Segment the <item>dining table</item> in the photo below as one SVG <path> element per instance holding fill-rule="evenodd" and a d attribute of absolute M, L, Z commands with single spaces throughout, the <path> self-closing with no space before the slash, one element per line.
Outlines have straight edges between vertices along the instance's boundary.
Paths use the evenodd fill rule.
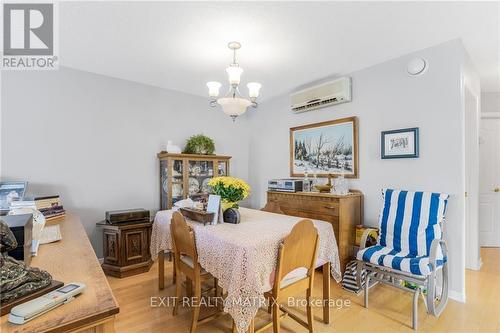
<path fill-rule="evenodd" d="M 279 246 L 297 222 L 304 218 L 266 212 L 249 208 L 239 207 L 241 222 L 237 224 L 223 223 L 204 225 L 198 222 L 187 220 L 194 232 L 199 262 L 203 268 L 218 280 L 218 284 L 227 294 L 224 303 L 224 310 L 233 318 L 236 330 L 240 333 L 253 332 L 254 328 L 253 322 L 259 308 L 264 304 L 264 293 L 272 289 L 272 277 L 278 258 Z M 323 290 L 323 322 L 330 323 L 330 276 L 340 283 L 341 275 L 337 243 L 333 229 L 332 224 L 325 221 L 311 220 L 318 231 L 319 242 L 316 266 L 322 268 Z M 170 232 L 170 224 L 173 211 L 169 210 L 156 212 L 152 232 L 150 249 L 152 258 L 159 261 L 159 286 L 162 290 L 164 286 L 164 254 L 172 250 L 172 242 Z"/>

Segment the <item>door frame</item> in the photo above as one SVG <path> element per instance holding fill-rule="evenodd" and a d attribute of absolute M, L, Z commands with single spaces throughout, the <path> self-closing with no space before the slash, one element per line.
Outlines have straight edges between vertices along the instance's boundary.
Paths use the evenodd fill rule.
<path fill-rule="evenodd" d="M 464 80 L 462 96 L 465 128 L 464 136 L 465 152 L 464 156 L 465 160 L 465 208 L 465 268 L 475 270 L 480 270 L 482 263 L 480 256 L 479 235 L 479 132 L 481 112 L 480 111 L 480 92 L 476 90 L 472 84 Z M 466 98 L 468 92 L 475 98 L 476 102 L 475 108 L 468 108 Z"/>

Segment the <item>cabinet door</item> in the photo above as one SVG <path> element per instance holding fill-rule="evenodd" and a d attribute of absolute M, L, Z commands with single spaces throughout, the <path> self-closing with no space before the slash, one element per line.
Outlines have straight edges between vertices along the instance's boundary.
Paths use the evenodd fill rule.
<path fill-rule="evenodd" d="M 119 247 L 118 236 L 117 232 L 109 229 L 104 229 L 103 234 L 104 256 L 104 263 L 113 265 L 117 265 L 119 262 Z"/>
<path fill-rule="evenodd" d="M 229 165 L 227 161 L 217 161 L 217 176 L 229 176 Z"/>
<path fill-rule="evenodd" d="M 124 256 L 124 263 L 126 266 L 135 264 L 143 262 L 148 260 L 148 234 L 146 228 L 138 228 L 136 229 L 131 229 L 122 231 L 122 244 L 124 244 L 124 247 L 122 255 Z"/>
<path fill-rule="evenodd" d="M 171 189 L 170 196 L 170 206 L 167 208 L 171 208 L 176 202 L 181 200 L 185 198 L 185 191 L 184 180 L 185 174 L 184 176 L 185 170 L 184 163 L 182 159 L 171 159 L 169 169 L 171 171 L 171 175 L 169 178 L 170 186 L 167 186 Z"/>
<path fill-rule="evenodd" d="M 169 201 L 170 203 L 169 194 L 169 190 L 168 177 L 169 173 L 168 168 L 168 160 L 166 159 L 164 160 L 160 160 L 160 210 L 165 210 L 169 208 Z"/>

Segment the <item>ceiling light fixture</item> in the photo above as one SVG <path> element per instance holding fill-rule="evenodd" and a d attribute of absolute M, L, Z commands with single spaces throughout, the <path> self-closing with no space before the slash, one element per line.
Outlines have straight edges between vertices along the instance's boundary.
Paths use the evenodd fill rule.
<path fill-rule="evenodd" d="M 261 84 L 256 82 L 251 82 L 247 84 L 247 86 L 249 93 L 249 98 L 243 98 L 240 93 L 239 87 L 243 70 L 236 61 L 236 51 L 241 48 L 241 43 L 234 41 L 229 43 L 228 44 L 228 48 L 233 51 L 233 62 L 226 69 L 230 86 L 227 95 L 221 98 L 218 98 L 222 84 L 218 82 L 214 81 L 207 82 L 207 86 L 209 91 L 210 102 L 210 106 L 215 108 L 218 103 L 222 108 L 223 112 L 231 117 L 234 121 L 239 116 L 245 113 L 248 107 L 251 106 L 257 108 L 258 105 L 256 101 L 259 95 Z"/>

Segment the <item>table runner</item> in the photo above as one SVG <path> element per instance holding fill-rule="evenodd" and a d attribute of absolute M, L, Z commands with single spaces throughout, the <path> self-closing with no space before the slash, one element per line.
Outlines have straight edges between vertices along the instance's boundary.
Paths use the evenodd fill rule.
<path fill-rule="evenodd" d="M 196 222 L 187 221 L 194 228 L 199 261 L 202 267 L 218 279 L 219 285 L 227 291 L 227 296 L 223 309 L 232 316 L 240 333 L 245 332 L 258 310 L 259 306 L 264 300 L 263 294 L 271 289 L 269 278 L 276 265 L 279 245 L 285 236 L 289 234 L 294 225 L 303 218 L 265 212 L 240 207 L 241 221 L 238 225 L 225 223 L 205 226 Z M 318 263 L 331 262 L 331 275 L 338 283 L 341 279 L 340 268 L 337 244 L 331 223 L 317 220 L 312 220 L 319 233 Z M 171 250 L 170 225 L 172 211 L 159 211 L 155 217 L 150 247 L 152 259 L 156 261 L 159 251 Z"/>

